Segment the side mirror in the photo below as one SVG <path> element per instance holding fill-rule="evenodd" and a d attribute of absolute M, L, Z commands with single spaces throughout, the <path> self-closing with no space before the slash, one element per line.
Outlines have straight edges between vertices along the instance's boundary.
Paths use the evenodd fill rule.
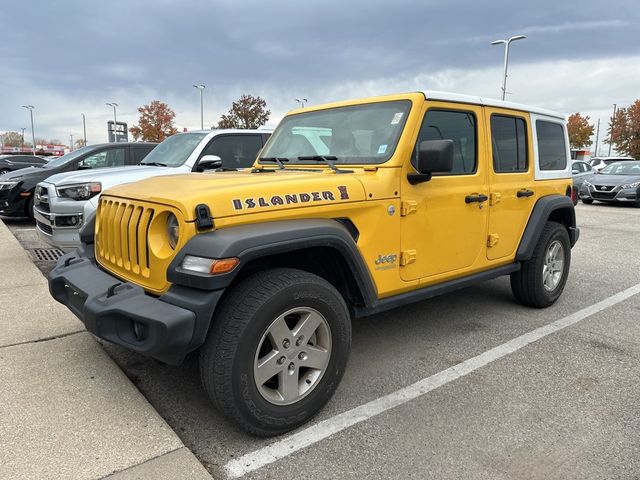
<path fill-rule="evenodd" d="M 207 170 L 214 170 L 222 167 L 222 161 L 220 157 L 215 155 L 204 155 L 198 163 L 197 167 L 197 171 L 201 172 Z"/>
<path fill-rule="evenodd" d="M 575 169 L 572 169 L 572 174 L 578 174 L 580 173 L 579 170 Z"/>
<path fill-rule="evenodd" d="M 420 142 L 417 156 L 412 163 L 413 167 L 420 173 L 408 173 L 408 180 L 412 185 L 428 181 L 431 179 L 433 173 L 442 173 L 451 172 L 453 168 L 454 146 L 453 140 L 429 140 Z"/>

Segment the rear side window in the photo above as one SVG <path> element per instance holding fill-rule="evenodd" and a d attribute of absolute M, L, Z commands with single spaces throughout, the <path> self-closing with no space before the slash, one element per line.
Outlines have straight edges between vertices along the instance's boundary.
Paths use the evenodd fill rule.
<path fill-rule="evenodd" d="M 536 123 L 538 154 L 539 165 L 541 170 L 564 170 L 567 165 L 567 157 L 564 130 L 561 124 L 541 120 L 537 120 Z"/>
<path fill-rule="evenodd" d="M 131 147 L 131 151 L 133 158 L 133 163 L 136 164 L 140 163 L 150 152 L 153 148 L 153 147 L 132 146 L 134 147 Z"/>
<path fill-rule="evenodd" d="M 528 167 L 526 124 L 523 118 L 499 115 L 491 115 L 492 150 L 493 164 L 495 173 L 503 173 L 522 172 L 527 171 Z"/>
<path fill-rule="evenodd" d="M 475 173 L 477 164 L 476 135 L 476 119 L 473 113 L 460 111 L 440 110 L 428 110 L 422 124 L 416 146 L 416 153 L 420 142 L 428 140 L 454 140 L 454 155 L 452 171 L 443 175 L 458 175 Z"/>

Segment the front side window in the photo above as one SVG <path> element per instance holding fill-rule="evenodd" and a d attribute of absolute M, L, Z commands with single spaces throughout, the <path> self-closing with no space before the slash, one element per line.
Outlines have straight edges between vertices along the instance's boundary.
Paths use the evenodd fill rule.
<path fill-rule="evenodd" d="M 473 174 L 476 170 L 477 163 L 476 144 L 476 119 L 473 113 L 461 111 L 432 109 L 426 113 L 421 127 L 416 145 L 415 154 L 417 155 L 418 147 L 422 141 L 437 140 L 452 140 L 454 144 L 454 154 L 452 171 L 443 175 Z"/>
<path fill-rule="evenodd" d="M 541 170 L 564 170 L 567 166 L 567 156 L 564 130 L 561 124 L 537 119 L 536 124 L 539 166 Z"/>
<path fill-rule="evenodd" d="M 112 148 L 114 149 L 105 150 L 89 156 L 80 161 L 78 168 L 83 169 L 108 168 L 120 166 L 124 166 L 125 156 L 125 148 Z"/>
<path fill-rule="evenodd" d="M 255 161 L 258 152 L 262 147 L 262 135 L 223 135 L 215 138 L 203 151 L 203 155 L 217 155 L 222 161 L 222 167 L 226 169 L 238 169 L 251 167 Z"/>
<path fill-rule="evenodd" d="M 499 173 L 526 172 L 528 168 L 527 153 L 527 145 L 526 124 L 523 118 L 501 115 L 491 115 L 492 152 L 494 172 Z"/>
<path fill-rule="evenodd" d="M 261 153 L 261 157 L 275 157 L 288 159 L 289 163 L 310 163 L 305 157 L 329 156 L 335 158 L 334 162 L 345 164 L 380 164 L 390 159 L 394 152 L 411 107 L 411 101 L 402 100 L 334 108 L 290 115 L 284 118 Z"/>

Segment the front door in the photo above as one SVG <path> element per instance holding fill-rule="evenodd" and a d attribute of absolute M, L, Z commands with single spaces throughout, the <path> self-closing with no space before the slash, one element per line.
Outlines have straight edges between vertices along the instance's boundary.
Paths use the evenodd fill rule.
<path fill-rule="evenodd" d="M 534 186 L 533 150 L 531 144 L 531 130 L 528 114 L 517 114 L 512 111 L 493 108 L 486 108 L 486 123 L 489 127 L 488 143 L 490 142 L 492 152 L 489 171 L 490 197 L 487 260 L 494 260 L 510 257 L 514 255 L 538 194 Z"/>
<path fill-rule="evenodd" d="M 486 166 L 486 153 L 479 139 L 485 134 L 481 127 L 482 107 L 468 105 L 454 106 L 446 103 L 434 102 L 428 104 L 414 150 L 415 156 L 419 143 L 424 140 L 451 139 L 454 143 L 454 154 L 453 171 L 443 174 L 434 174 L 431 180 L 415 185 L 410 185 L 406 179 L 406 172 L 414 170 L 410 165 L 403 176 L 402 192 L 401 253 L 400 263 L 402 279 L 406 281 L 420 279 L 437 281 L 439 276 L 449 276 L 458 272 L 462 274 L 473 269 L 476 262 L 484 260 L 486 240 L 488 188 Z"/>

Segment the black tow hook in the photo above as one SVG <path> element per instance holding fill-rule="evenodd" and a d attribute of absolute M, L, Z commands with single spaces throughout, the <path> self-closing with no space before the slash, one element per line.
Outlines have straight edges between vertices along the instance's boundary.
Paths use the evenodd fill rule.
<path fill-rule="evenodd" d="M 115 289 L 119 286 L 123 284 L 119 282 L 110 286 L 107 291 L 106 297 L 109 298 L 115 295 Z"/>

